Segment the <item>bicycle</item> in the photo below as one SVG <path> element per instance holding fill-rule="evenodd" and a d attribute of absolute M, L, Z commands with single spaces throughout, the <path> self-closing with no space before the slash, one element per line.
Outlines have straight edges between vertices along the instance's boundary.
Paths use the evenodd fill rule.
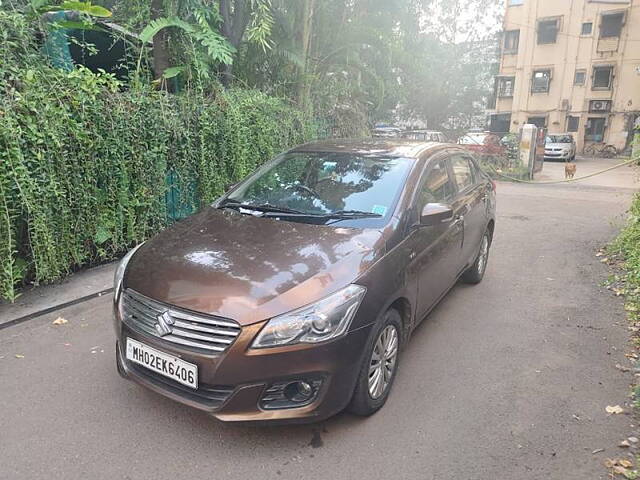
<path fill-rule="evenodd" d="M 584 148 L 584 152 L 586 155 L 597 156 L 605 158 L 615 158 L 618 154 L 618 150 L 615 146 L 602 142 L 591 144 Z"/>

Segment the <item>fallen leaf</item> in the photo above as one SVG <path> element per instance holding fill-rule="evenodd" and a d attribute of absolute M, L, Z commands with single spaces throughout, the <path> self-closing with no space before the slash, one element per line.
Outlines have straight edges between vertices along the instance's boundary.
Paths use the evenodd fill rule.
<path fill-rule="evenodd" d="M 625 366 L 619 365 L 621 364 L 616 364 L 615 367 L 620 370 L 624 372 L 626 372 L 630 371 L 630 368 Z"/>
<path fill-rule="evenodd" d="M 629 448 L 631 446 L 629 442 L 626 440 L 624 440 L 620 442 L 618 446 L 621 447 L 625 448 Z"/>
<path fill-rule="evenodd" d="M 67 323 L 69 321 L 62 317 L 59 317 L 51 323 L 54 325 L 63 325 Z"/>
<path fill-rule="evenodd" d="M 592 451 L 592 454 L 596 454 L 599 453 L 604 452 L 605 449 L 601 448 L 597 449 L 596 449 Z"/>
<path fill-rule="evenodd" d="M 628 441 L 632 443 L 637 443 L 639 441 L 637 437 L 630 437 L 629 436 Z"/>
<path fill-rule="evenodd" d="M 15 358 L 22 359 L 20 358 L 25 358 L 24 355 L 19 354 L 15 354 Z"/>
<path fill-rule="evenodd" d="M 629 470 L 624 467 L 620 466 L 614 466 L 613 469 L 614 472 L 619 474 L 627 476 L 627 474 L 631 473 L 629 471 Z"/>
<path fill-rule="evenodd" d="M 618 464 L 623 467 L 628 468 L 629 468 L 633 466 L 633 463 L 629 460 L 624 459 L 620 459 L 619 461 L 618 459 Z"/>
<path fill-rule="evenodd" d="M 607 406 L 605 409 L 608 414 L 618 414 L 623 413 L 624 410 L 618 405 L 614 405 L 616 406 Z"/>
<path fill-rule="evenodd" d="M 612 468 L 617 464 L 617 460 L 608 458 L 604 460 L 604 464 L 606 468 Z"/>

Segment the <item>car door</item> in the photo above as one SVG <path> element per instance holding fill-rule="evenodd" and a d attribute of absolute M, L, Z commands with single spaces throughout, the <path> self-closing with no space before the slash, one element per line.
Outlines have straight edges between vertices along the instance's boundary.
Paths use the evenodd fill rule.
<path fill-rule="evenodd" d="M 420 214 L 427 203 L 441 203 L 448 204 L 454 200 L 456 192 L 452 177 L 447 154 L 435 158 L 428 162 L 416 189 L 412 209 L 414 218 L 408 240 L 411 245 L 411 271 L 417 276 L 416 319 L 421 320 L 446 291 L 450 288 L 457 278 L 457 266 L 463 239 L 462 222 L 454 219 L 435 226 L 423 226 L 419 224 Z"/>
<path fill-rule="evenodd" d="M 480 172 L 476 170 L 475 162 L 464 152 L 456 152 L 451 157 L 451 167 L 454 182 L 456 186 L 457 194 L 453 202 L 454 210 L 462 219 L 464 226 L 464 235 L 462 243 L 462 254 L 459 260 L 460 273 L 466 267 L 475 260 L 487 222 L 488 182 L 485 181 Z"/>

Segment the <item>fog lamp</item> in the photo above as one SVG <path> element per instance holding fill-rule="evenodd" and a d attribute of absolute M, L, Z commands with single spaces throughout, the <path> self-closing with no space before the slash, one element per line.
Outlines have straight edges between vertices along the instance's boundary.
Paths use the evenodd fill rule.
<path fill-rule="evenodd" d="M 285 387 L 284 392 L 285 397 L 291 401 L 296 403 L 300 402 L 304 402 L 308 400 L 313 396 L 314 392 L 313 387 L 308 383 L 304 381 L 299 381 L 290 383 Z"/>

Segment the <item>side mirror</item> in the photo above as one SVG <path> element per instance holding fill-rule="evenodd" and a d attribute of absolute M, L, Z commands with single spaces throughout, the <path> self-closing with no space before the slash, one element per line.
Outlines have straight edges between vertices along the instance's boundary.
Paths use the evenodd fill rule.
<path fill-rule="evenodd" d="M 425 226 L 434 226 L 452 220 L 454 215 L 452 207 L 448 204 L 434 203 L 430 203 L 425 205 L 421 213 L 420 221 L 420 225 Z"/>

